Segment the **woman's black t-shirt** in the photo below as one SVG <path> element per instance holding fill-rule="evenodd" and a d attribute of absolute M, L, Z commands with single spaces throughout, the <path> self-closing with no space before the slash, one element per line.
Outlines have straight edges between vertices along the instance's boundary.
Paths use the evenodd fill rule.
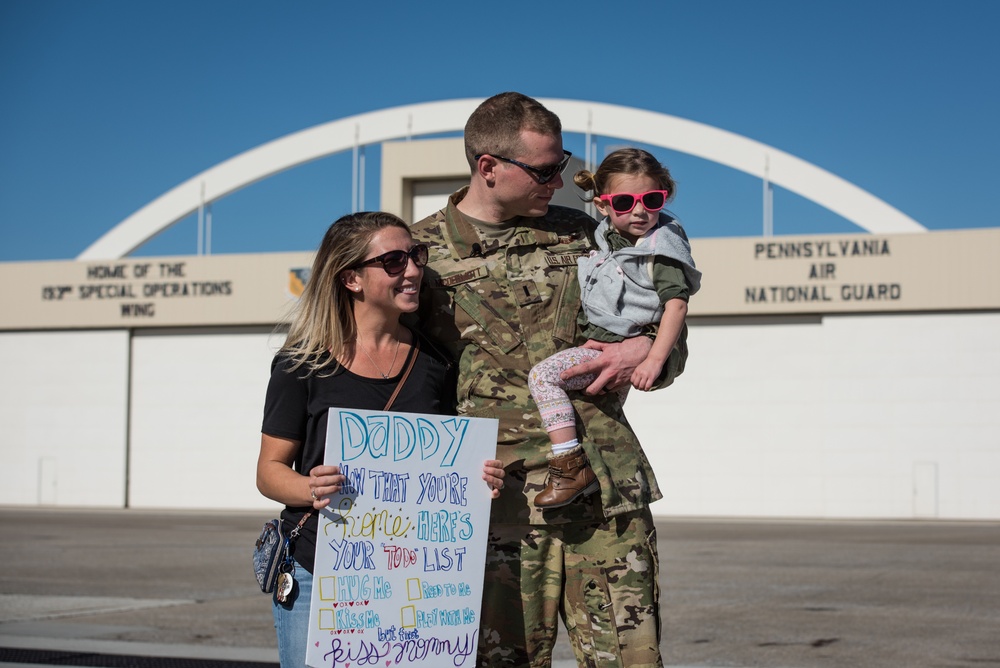
<path fill-rule="evenodd" d="M 302 367 L 291 371 L 293 363 L 286 354 L 278 353 L 272 363 L 272 371 L 265 398 L 262 434 L 297 441 L 302 444 L 294 463 L 294 470 L 306 474 L 314 467 L 323 463 L 329 407 L 360 409 L 383 410 L 403 374 L 387 379 L 361 377 L 339 366 L 332 375 L 326 370 L 310 373 Z M 454 393 L 454 381 L 450 379 L 450 363 L 428 352 L 423 344 L 413 368 L 391 407 L 391 411 L 438 414 L 451 413 L 452 407 L 449 398 Z M 294 544 L 293 553 L 296 560 L 312 574 L 319 513 L 314 513 L 306 522 Z M 291 532 L 311 506 L 301 507 L 286 507 L 281 514 L 285 535 Z M 403 369 L 415 351 L 412 347 Z"/>

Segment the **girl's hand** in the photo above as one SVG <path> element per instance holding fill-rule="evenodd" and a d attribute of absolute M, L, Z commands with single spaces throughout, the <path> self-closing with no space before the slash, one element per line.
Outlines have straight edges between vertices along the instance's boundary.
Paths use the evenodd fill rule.
<path fill-rule="evenodd" d="M 330 504 L 330 495 L 340 492 L 347 478 L 341 472 L 338 466 L 321 465 L 313 468 L 309 473 L 308 479 L 309 492 L 314 510 L 320 510 Z"/>
<path fill-rule="evenodd" d="M 632 386 L 641 391 L 648 391 L 652 387 L 659 376 L 663 366 L 661 363 L 657 363 L 648 358 L 637 366 L 631 377 L 631 382 Z"/>
<path fill-rule="evenodd" d="M 482 479 L 486 481 L 491 491 L 491 499 L 499 498 L 500 492 L 504 487 L 504 483 L 503 479 L 506 473 L 502 466 L 502 462 L 498 460 L 488 460 L 484 462 Z"/>

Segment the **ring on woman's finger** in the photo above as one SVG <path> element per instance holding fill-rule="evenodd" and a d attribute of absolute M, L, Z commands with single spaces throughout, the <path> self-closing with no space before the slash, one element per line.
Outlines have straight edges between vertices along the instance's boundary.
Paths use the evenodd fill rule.
<path fill-rule="evenodd" d="M 313 501 L 317 501 L 318 499 L 317 495 L 316 497 L 315 489 L 311 489 L 310 492 L 311 497 Z"/>

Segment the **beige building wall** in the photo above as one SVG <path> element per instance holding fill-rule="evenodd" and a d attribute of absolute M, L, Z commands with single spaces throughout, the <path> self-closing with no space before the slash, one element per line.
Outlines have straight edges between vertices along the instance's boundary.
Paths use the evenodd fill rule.
<path fill-rule="evenodd" d="M 893 235 L 821 235 L 804 237 L 692 239 L 693 254 L 704 275 L 702 291 L 691 301 L 691 316 L 745 316 L 986 310 L 1000 309 L 1000 228 Z M 312 253 L 266 254 L 124 259 L 110 262 L 41 262 L 0 264 L 0 331 L 48 329 L 179 327 L 271 325 L 286 315 L 308 274 Z"/>

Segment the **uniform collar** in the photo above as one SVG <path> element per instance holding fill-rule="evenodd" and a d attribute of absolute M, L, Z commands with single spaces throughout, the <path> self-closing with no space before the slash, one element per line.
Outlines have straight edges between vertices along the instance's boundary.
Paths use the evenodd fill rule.
<path fill-rule="evenodd" d="M 481 256 L 495 251 L 499 246 L 499 242 L 495 240 L 486 240 L 481 236 L 476 228 L 465 215 L 458 210 L 457 206 L 468 193 L 469 187 L 465 186 L 450 196 L 445 212 L 445 222 L 443 229 L 446 241 L 455 256 L 464 259 L 475 256 Z"/>
<path fill-rule="evenodd" d="M 462 259 L 489 255 L 500 248 L 499 240 L 484 238 L 471 220 L 458 210 L 457 206 L 468 193 L 469 187 L 465 186 L 450 196 L 445 212 L 444 236 L 446 241 L 456 256 Z M 523 216 L 510 220 L 510 226 L 516 229 L 509 243 L 512 246 L 536 244 L 541 245 L 551 245 L 560 242 L 560 237 L 556 232 L 540 228 L 546 218 L 529 219 L 537 223 L 525 225 Z"/>

